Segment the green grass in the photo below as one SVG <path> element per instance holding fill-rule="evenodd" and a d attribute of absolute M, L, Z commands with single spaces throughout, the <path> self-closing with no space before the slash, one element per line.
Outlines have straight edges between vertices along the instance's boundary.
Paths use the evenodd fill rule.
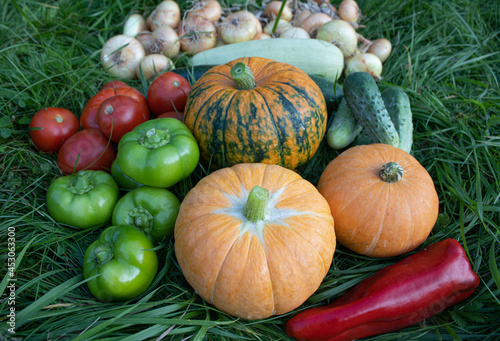
<path fill-rule="evenodd" d="M 79 115 L 87 101 L 110 76 L 99 65 L 99 50 L 108 38 L 120 32 L 125 17 L 132 12 L 146 15 L 156 6 L 154 1 L 101 1 L 65 0 L 44 2 L 14 0 L 0 2 L 0 227 L 0 264 L 6 264 L 8 257 L 7 235 L 10 227 L 15 227 L 16 259 L 15 286 L 16 334 L 8 334 L 7 315 L 9 311 L 9 276 L 4 265 L 0 273 L 0 339 L 26 340 L 288 340 L 283 326 L 293 313 L 257 321 L 238 320 L 201 301 L 184 279 L 173 254 L 173 240 L 159 251 L 160 270 L 151 288 L 137 299 L 121 303 L 98 303 L 87 290 L 82 274 L 83 255 L 88 245 L 98 236 L 100 228 L 82 231 L 57 223 L 48 215 L 44 201 L 47 188 L 53 179 L 60 175 L 54 156 L 38 153 L 29 139 L 28 126 L 31 115 L 45 106 L 64 107 Z M 499 1 L 425 0 L 360 0 L 359 4 L 365 16 L 360 33 L 371 39 L 386 37 L 392 41 L 394 49 L 384 66 L 382 87 L 394 84 L 404 87 L 410 97 L 415 125 L 413 154 L 429 172 L 435 183 L 440 200 L 440 213 L 436 225 L 424 246 L 446 238 L 457 238 L 464 246 L 482 282 L 472 297 L 421 323 L 395 332 L 369 338 L 376 340 L 500 340 L 500 183 L 500 5 Z M 373 259 L 357 255 L 339 245 L 331 268 L 321 287 L 300 309 L 333 301 L 360 280 L 401 258 Z M 323 143 L 315 158 L 299 173 L 315 185 L 325 166 L 338 154 Z M 181 199 L 193 185 L 208 173 L 200 167 L 186 180 L 172 189 Z M 148 86 L 138 81 L 133 84 L 144 93 Z"/>

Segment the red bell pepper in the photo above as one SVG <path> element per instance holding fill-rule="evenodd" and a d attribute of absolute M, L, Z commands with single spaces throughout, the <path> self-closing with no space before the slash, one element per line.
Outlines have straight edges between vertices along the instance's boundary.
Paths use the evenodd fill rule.
<path fill-rule="evenodd" d="M 396 263 L 381 270 L 359 283 L 343 296 L 334 302 L 326 306 L 308 309 L 291 318 L 286 325 L 287 334 L 299 341 L 333 341 L 352 340 L 398 330 L 417 323 L 438 313 L 470 296 L 479 283 L 479 277 L 474 273 L 464 250 L 455 239 L 447 239 L 436 243 Z"/>

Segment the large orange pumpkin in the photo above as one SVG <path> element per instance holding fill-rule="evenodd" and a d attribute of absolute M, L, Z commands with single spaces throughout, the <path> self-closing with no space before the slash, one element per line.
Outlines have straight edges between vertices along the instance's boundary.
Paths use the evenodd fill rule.
<path fill-rule="evenodd" d="M 281 166 L 254 163 L 237 165 L 215 171 L 200 181 L 187 195 L 182 203 L 175 227 L 175 252 L 178 262 L 187 281 L 203 299 L 222 311 L 234 316 L 246 319 L 258 319 L 289 312 L 300 305 L 317 290 L 330 267 L 336 244 L 333 221 L 328 204 L 314 186 L 296 173 Z"/>
<path fill-rule="evenodd" d="M 276 164 L 293 170 L 309 161 L 314 156 L 325 133 L 327 124 L 327 112 L 326 103 L 322 92 L 315 82 L 303 71 L 292 65 L 260 57 L 252 57 L 232 61 L 226 64 L 215 66 L 206 72 L 193 86 L 189 94 L 184 112 L 184 122 L 199 142 L 201 159 L 209 162 L 214 169 L 231 166 L 240 163 L 256 163 Z"/>
<path fill-rule="evenodd" d="M 411 155 L 398 148 L 383 144 L 373 144 L 353 147 L 345 151 L 331 161 L 322 174 L 318 183 L 318 190 L 329 203 L 335 223 L 336 236 L 339 243 L 360 254 L 376 257 L 387 257 L 399 255 L 411 251 L 425 241 L 436 222 L 439 208 L 439 201 L 433 181 L 424 167 Z"/>

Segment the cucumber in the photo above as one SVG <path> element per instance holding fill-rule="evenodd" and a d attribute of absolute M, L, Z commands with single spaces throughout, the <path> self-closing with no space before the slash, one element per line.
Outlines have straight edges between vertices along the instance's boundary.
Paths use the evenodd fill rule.
<path fill-rule="evenodd" d="M 344 94 L 347 104 L 363 129 L 374 143 L 382 143 L 397 147 L 399 146 L 399 136 L 397 131 L 386 108 L 378 87 L 372 76 L 365 72 L 356 72 L 348 75 L 343 82 Z"/>
<path fill-rule="evenodd" d="M 330 114 L 333 110 L 337 108 L 340 102 L 343 97 L 343 88 L 341 84 L 332 81 L 324 77 L 317 75 L 309 75 L 312 80 L 316 83 L 324 95 L 327 106 L 328 113 Z M 171 71 L 180 75 L 187 79 L 190 83 L 192 85 L 206 72 L 216 65 L 196 65 L 198 66 L 184 67 L 176 68 Z"/>
<path fill-rule="evenodd" d="M 353 143 L 353 146 L 363 145 L 367 145 L 373 143 L 373 142 L 369 136 L 368 136 L 364 130 L 360 130 L 362 131 L 358 134 Z"/>
<path fill-rule="evenodd" d="M 309 75 L 318 86 L 321 90 L 324 96 L 327 106 L 327 110 L 330 115 L 339 105 L 344 96 L 343 90 L 343 86 L 341 84 L 332 81 L 324 77 L 317 75 Z"/>
<path fill-rule="evenodd" d="M 413 141 L 413 125 L 411 107 L 409 98 L 402 88 L 398 87 L 389 87 L 382 92 L 382 96 L 384 103 L 399 136 L 399 143 L 398 147 L 406 152 L 410 153 Z"/>
<path fill-rule="evenodd" d="M 343 98 L 339 105 L 337 112 L 334 115 L 327 132 L 327 142 L 330 147 L 336 149 L 344 148 L 353 142 L 357 136 L 363 129 L 358 123 L 352 112 L 347 105 L 345 98 Z"/>
<path fill-rule="evenodd" d="M 274 38 L 272 39 L 254 40 L 224 45 L 200 52 L 194 55 L 191 59 L 193 65 L 202 65 L 213 64 L 220 65 L 239 58 L 246 57 L 262 57 L 293 65 L 310 75 L 320 75 L 334 82 L 341 76 L 344 65 L 344 58 L 342 52 L 338 47 L 331 43 L 317 39 Z"/>

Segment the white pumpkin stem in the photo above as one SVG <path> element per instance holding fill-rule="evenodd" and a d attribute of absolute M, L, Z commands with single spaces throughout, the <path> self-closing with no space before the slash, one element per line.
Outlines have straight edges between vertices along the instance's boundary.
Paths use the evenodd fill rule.
<path fill-rule="evenodd" d="M 267 206 L 269 199 L 269 191 L 262 187 L 258 186 L 254 186 L 250 192 L 248 198 L 244 211 L 244 215 L 249 221 L 256 222 L 263 220 L 265 215 L 267 211 Z"/>
<path fill-rule="evenodd" d="M 384 163 L 381 170 L 379 173 L 380 178 L 384 181 L 389 182 L 396 182 L 400 180 L 403 176 L 403 167 L 402 167 L 397 163 L 392 161 L 385 164 Z"/>
<path fill-rule="evenodd" d="M 253 73 L 249 67 L 243 62 L 238 62 L 231 68 L 230 73 L 235 83 L 236 89 L 241 90 L 249 90 L 255 88 L 255 81 Z"/>

